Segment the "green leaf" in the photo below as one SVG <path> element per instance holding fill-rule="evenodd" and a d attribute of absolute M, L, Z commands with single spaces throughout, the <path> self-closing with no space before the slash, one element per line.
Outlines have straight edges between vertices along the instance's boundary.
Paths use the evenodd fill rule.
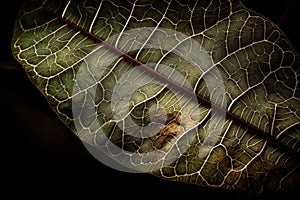
<path fill-rule="evenodd" d="M 147 172 L 164 179 L 234 190 L 246 190 L 256 192 L 281 191 L 299 185 L 300 111 L 299 55 L 295 52 L 285 36 L 276 25 L 264 17 L 247 9 L 237 0 L 217 1 L 213 0 L 195 1 L 97 1 L 93 0 L 81 1 L 52 1 L 32 0 L 24 3 L 16 23 L 12 44 L 14 57 L 23 65 L 29 78 L 44 95 L 61 120 L 85 143 L 93 145 L 106 153 L 121 165 L 116 165 L 97 156 L 95 152 L 91 152 L 97 159 L 114 168 L 121 170 L 120 166 L 126 166 L 130 172 Z"/>

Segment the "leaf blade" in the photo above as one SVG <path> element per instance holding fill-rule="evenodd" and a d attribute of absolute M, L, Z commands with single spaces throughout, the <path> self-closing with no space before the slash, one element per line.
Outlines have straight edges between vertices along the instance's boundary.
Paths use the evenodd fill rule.
<path fill-rule="evenodd" d="M 178 147 L 180 143 L 185 144 L 192 145 L 194 149 L 198 149 L 200 153 L 205 148 L 209 148 L 203 151 L 207 151 L 209 156 L 201 158 L 187 156 L 186 162 L 190 164 L 187 160 L 192 159 L 197 160 L 196 163 L 201 163 L 199 169 L 199 165 L 183 168 L 184 170 L 179 170 L 179 174 L 185 174 L 184 171 L 190 171 L 188 175 L 183 175 L 173 176 L 174 179 L 188 179 L 194 175 L 195 171 L 193 173 L 189 170 L 197 168 L 199 170 L 200 184 L 221 187 L 231 187 L 236 188 L 240 185 L 244 187 L 245 183 L 252 176 L 244 175 L 250 165 L 257 165 L 264 166 L 263 160 L 270 160 L 269 158 L 265 158 L 265 151 L 277 152 L 279 150 L 270 150 L 272 147 L 266 148 L 266 142 L 258 138 L 252 136 L 247 132 L 261 132 L 260 134 L 266 135 L 268 141 L 274 142 L 276 146 L 280 146 L 280 142 L 272 137 L 269 137 L 268 130 L 269 132 L 269 117 L 274 115 L 273 113 L 269 114 L 273 108 L 271 103 L 273 100 L 273 105 L 278 105 L 278 113 L 282 115 L 277 115 L 275 122 L 277 125 L 274 134 L 286 129 L 281 127 L 295 126 L 299 120 L 297 112 L 299 112 L 299 108 L 295 107 L 295 111 L 291 113 L 291 105 L 298 105 L 294 102 L 290 103 L 292 101 L 300 102 L 298 98 L 296 98 L 296 93 L 287 92 L 293 85 L 297 91 L 297 79 L 293 78 L 293 76 L 300 72 L 293 70 L 284 77 L 290 77 L 291 81 L 282 81 L 289 86 L 279 92 L 275 90 L 276 86 L 272 87 L 267 86 L 273 82 L 279 83 L 280 70 L 283 69 L 281 65 L 285 60 L 291 60 L 290 65 L 292 66 L 295 61 L 295 58 L 287 59 L 282 55 L 287 55 L 289 51 L 293 55 L 294 55 L 285 39 L 272 23 L 268 22 L 259 16 L 253 16 L 252 18 L 250 11 L 241 9 L 240 5 L 234 2 L 226 6 L 217 5 L 215 1 L 207 1 L 203 3 L 209 3 L 206 6 L 210 12 L 218 10 L 220 14 L 210 18 L 205 19 L 205 17 L 210 15 L 204 13 L 204 24 L 205 30 L 202 30 L 195 34 L 195 29 L 190 28 L 185 34 L 194 39 L 197 38 L 197 41 L 204 46 L 208 52 L 210 52 L 215 63 L 214 67 L 217 67 L 222 73 L 222 78 L 231 81 L 231 84 L 225 84 L 225 89 L 235 87 L 235 89 L 231 91 L 228 90 L 230 102 L 234 102 L 229 105 L 231 112 L 227 111 L 226 115 L 228 118 L 224 126 L 221 124 L 223 132 L 214 139 L 217 145 L 211 148 L 209 144 L 205 147 L 205 138 L 212 138 L 204 132 L 210 130 L 208 121 L 213 121 L 214 115 L 212 114 L 213 118 L 208 120 L 207 115 L 196 123 L 199 127 L 196 128 L 194 124 L 190 124 L 187 132 L 181 136 L 176 141 Z M 127 68 L 128 73 L 128 64 L 124 64 L 124 60 L 130 63 L 138 66 L 142 66 L 155 77 L 159 76 L 161 80 L 165 80 L 164 84 L 173 84 L 173 81 L 160 76 L 157 72 L 159 70 L 158 65 L 152 69 L 144 65 L 140 60 L 155 60 L 154 56 L 147 57 L 147 54 L 156 53 L 157 51 L 153 50 L 137 51 L 130 55 L 125 54 L 112 45 L 105 42 L 110 36 L 114 34 L 111 30 L 110 32 L 100 30 L 97 34 L 93 34 L 85 30 L 93 30 L 92 26 L 99 27 L 95 20 L 95 13 L 102 13 L 99 15 L 108 15 L 107 12 L 96 12 L 94 7 L 92 17 L 75 18 L 81 15 L 79 15 L 69 11 L 73 5 L 73 10 L 79 6 L 79 10 L 87 16 L 89 12 L 85 10 L 89 8 L 88 6 L 74 3 L 69 1 L 66 7 L 53 6 L 54 3 L 48 1 L 41 7 L 50 7 L 50 8 L 54 7 L 54 13 L 61 11 L 63 18 L 58 15 L 54 16 L 55 20 L 62 22 L 58 24 L 69 25 L 69 28 L 75 30 L 74 35 L 70 34 L 72 40 L 66 39 L 68 45 L 61 49 L 57 48 L 57 50 L 62 54 L 56 53 L 54 57 L 56 56 L 61 58 L 61 64 L 56 60 L 53 62 L 53 56 L 46 56 L 45 60 L 46 63 L 56 63 L 57 66 L 42 63 L 37 64 L 42 68 L 35 67 L 36 63 L 35 62 L 36 56 L 33 54 L 43 54 L 43 51 L 35 52 L 34 49 L 42 49 L 42 47 L 37 47 L 37 45 L 33 45 L 32 52 L 25 50 L 30 44 L 26 46 L 18 45 L 18 38 L 16 38 L 15 49 L 18 49 L 15 54 L 18 60 L 22 61 L 33 81 L 37 83 L 38 87 L 46 94 L 48 100 L 62 119 L 70 128 L 74 130 L 74 126 L 72 124 L 73 118 L 70 112 L 72 92 L 75 76 L 82 66 L 78 64 L 87 58 L 91 55 L 91 52 L 96 53 L 92 49 L 102 50 L 102 47 L 96 47 L 98 43 L 104 44 L 105 47 L 114 51 L 117 56 L 123 55 L 122 59 L 115 62 L 118 65 L 120 65 L 121 69 Z M 193 83 L 191 89 L 184 93 L 189 93 L 196 90 L 197 97 L 202 96 L 207 97 L 211 95 L 205 80 L 199 78 L 200 82 Z M 234 35 L 239 31 L 241 37 L 236 44 L 235 49 L 229 41 L 230 36 L 226 31 L 231 25 L 235 27 L 240 26 L 240 29 L 237 28 L 230 32 Z M 89 94 L 95 92 L 90 88 L 98 82 L 96 78 L 95 81 L 90 83 L 83 83 L 83 85 L 78 85 L 78 91 L 84 91 L 86 96 Z M 162 53 L 163 59 L 159 59 L 159 64 L 166 63 L 176 63 L 176 58 L 172 57 L 170 50 L 166 53 Z M 239 145 L 243 146 L 242 148 L 236 147 L 234 151 L 229 155 L 226 148 L 231 147 L 229 138 L 238 138 L 244 142 L 235 142 L 235 145 Z M 101 108 L 99 114 L 104 121 L 109 122 L 112 118 L 112 112 Z M 113 134 L 108 137 L 117 142 L 124 141 L 124 134 L 116 132 L 119 134 Z M 263 35 L 261 28 L 255 28 L 257 22 L 258 25 L 264 24 L 266 26 L 273 26 L 273 32 L 267 33 L 268 30 L 272 30 L 272 28 L 264 30 Z M 132 25 L 131 29 L 138 25 L 133 22 L 126 21 L 125 26 L 114 29 L 115 32 L 125 30 L 126 25 Z M 104 123 L 104 126 L 110 126 L 109 130 L 114 130 L 110 128 L 113 127 L 115 130 L 119 127 L 124 127 L 124 125 L 118 125 L 118 123 Z M 238 179 L 233 177 L 233 183 L 225 183 L 229 176 L 236 177 L 236 173 L 241 174 L 238 176 L 245 176 L 245 178 Z M 205 71 L 201 71 L 199 76 L 202 78 L 211 73 L 209 66 Z M 226 167 L 221 167 L 225 170 L 221 173 L 217 170 L 219 162 L 227 163 Z M 167 28 L 171 25 L 167 23 L 166 18 L 161 18 L 161 20 L 155 25 L 160 26 L 165 23 Z M 296 146 L 296 151 L 300 152 L 297 146 L 297 142 L 299 138 L 297 135 L 298 132 L 296 127 L 295 135 L 289 138 L 294 138 Z M 232 25 L 234 20 L 238 19 L 237 15 L 244 19 L 246 15 L 248 20 L 240 20 L 238 24 Z M 89 79 L 93 79 L 94 73 L 90 73 L 88 65 L 85 65 Z M 116 46 L 122 44 L 126 44 L 125 40 L 120 37 L 116 42 Z M 101 82 L 102 87 L 110 87 L 108 81 L 103 79 Z M 91 129 L 93 128 L 93 118 L 85 126 Z M 236 121 L 241 120 L 237 122 L 242 126 L 232 125 L 228 122 L 231 120 Z M 113 82 L 117 82 L 109 73 L 105 77 Z M 187 138 L 199 137 L 197 145 L 193 144 L 193 140 Z M 180 91 L 185 91 L 181 85 L 175 84 L 175 88 Z M 176 153 L 173 147 L 172 150 L 165 156 L 170 157 Z M 175 49 L 174 46 L 182 44 L 184 39 L 174 44 L 169 49 Z M 263 127 L 263 131 L 258 130 L 251 123 L 249 127 L 249 122 L 257 124 L 259 128 Z M 273 94 L 269 96 L 260 98 L 256 93 L 261 94 Z M 238 137 L 234 135 L 228 138 L 226 135 L 232 132 L 242 137 Z M 164 12 L 160 12 L 163 17 L 166 13 L 170 14 L 168 7 Z M 239 73 L 235 77 L 235 70 L 234 66 L 238 66 Z M 178 161 L 178 164 L 170 168 L 172 169 L 178 168 L 182 163 Z M 114 67 L 113 69 L 115 74 L 119 74 L 119 81 L 121 74 Z M 280 155 L 279 158 L 288 160 L 288 156 Z M 173 69 L 184 71 L 185 68 L 175 67 Z M 100 54 L 101 58 L 109 54 L 104 50 L 104 54 Z M 145 100 L 139 100 L 136 105 L 140 105 Z M 110 105 L 102 102 L 101 106 L 105 107 Z M 180 26 L 176 31 L 187 29 Z M 106 94 L 106 98 L 102 99 L 110 98 L 112 94 Z M 255 97 L 255 104 L 251 102 L 252 97 Z M 239 79 L 244 80 L 243 84 L 238 83 Z M 210 101 L 205 107 L 212 107 Z M 205 123 L 204 127 L 202 129 L 200 121 Z M 103 39 L 97 35 L 104 33 Z M 268 63 L 268 69 L 266 70 L 264 63 Z M 179 150 L 178 155 L 186 154 Z M 260 40 L 262 36 L 269 41 Z M 108 113 L 109 117 L 100 114 L 103 113 Z M 290 120 L 283 122 L 283 119 L 287 119 L 287 115 Z M 262 75 L 261 78 L 257 75 L 259 71 Z M 165 100 L 162 96 L 160 100 L 163 103 Z M 258 67 L 261 71 L 258 70 L 250 71 Z M 258 111 L 263 114 L 252 114 Z M 258 176 L 255 178 L 262 179 L 263 176 Z M 211 169 L 214 171 L 212 173 L 206 170 Z M 296 169 L 298 165 L 296 164 L 292 164 Z M 235 162 L 236 158 L 240 159 L 239 162 Z M 24 32 L 22 38 L 29 38 L 23 36 L 27 32 Z M 235 40 L 237 36 L 232 36 L 233 40 Z M 246 83 L 249 87 L 242 87 Z M 212 112 L 209 108 L 205 112 Z M 180 157 L 180 159 L 184 162 L 184 157 Z M 227 159 L 231 159 L 231 163 L 228 163 Z M 262 174 L 266 174 L 265 170 L 262 170 Z M 100 6 L 104 6 L 100 4 L 98 11 L 101 10 Z M 142 13 L 141 11 L 136 14 L 138 19 L 138 14 Z M 185 26 L 190 26 L 188 21 Z M 196 3 L 193 7 L 193 9 L 197 7 Z M 72 20 L 64 20 L 69 17 Z M 82 19 L 86 18 L 90 19 L 87 21 Z M 142 43 L 144 47 L 148 43 Z M 114 3 L 106 2 L 107 5 Z M 50 66 L 50 69 L 46 68 L 47 65 Z M 86 89 L 79 87 L 81 86 L 86 87 Z M 58 30 L 56 26 L 53 30 Z M 26 52 L 26 56 L 21 55 Z M 281 97 L 281 93 L 286 96 Z M 222 143 L 226 141 L 226 146 Z M 131 16 L 130 11 L 129 13 L 127 8 L 127 12 Z M 224 169 L 229 166 L 231 166 L 226 170 Z M 124 45 L 121 49 L 127 47 Z M 233 69 L 229 67 L 227 66 L 233 66 Z M 282 85 L 278 88 L 284 88 Z M 188 115 L 193 114 L 190 111 Z M 230 113 L 239 113 L 234 115 Z M 142 72 L 140 75 L 145 76 Z M 240 92 L 235 95 L 236 91 Z M 214 124 L 218 127 L 217 122 Z M 236 170 L 229 170 L 228 169 L 238 169 Z M 46 4 L 50 2 L 50 6 Z M 133 3 L 131 7 L 135 7 Z M 157 9 L 153 9 L 157 13 Z M 238 15 L 238 13 L 242 13 L 242 15 Z M 146 24 L 150 22 L 146 20 Z M 71 48 L 67 46 L 71 44 Z M 65 68 L 60 66 L 68 66 Z M 63 69 L 60 71 L 55 69 Z M 288 72 L 287 68 L 284 72 Z M 105 93 L 104 89 L 101 93 Z M 203 99 L 201 103 L 203 107 Z M 295 145 L 291 146 L 295 149 Z M 146 100 L 151 104 L 151 101 Z M 189 7 L 187 4 L 185 8 Z M 132 17 L 127 19 L 134 19 Z M 181 81 L 185 79 L 178 79 Z M 132 139 L 130 136 L 128 140 Z M 100 17 L 101 20 L 105 19 Z M 113 27 L 118 25 L 112 25 Z M 50 35 L 48 33 L 44 35 Z M 146 41 L 143 38 L 142 41 Z M 29 40 L 33 42 L 35 40 Z M 284 151 L 288 151 L 286 148 Z M 241 150 L 246 152 L 240 152 Z M 162 173 L 160 176 L 164 176 Z M 74 38 L 79 38 L 78 40 Z M 192 149 L 191 151 L 196 151 Z M 297 158 L 295 162 L 297 163 Z"/>

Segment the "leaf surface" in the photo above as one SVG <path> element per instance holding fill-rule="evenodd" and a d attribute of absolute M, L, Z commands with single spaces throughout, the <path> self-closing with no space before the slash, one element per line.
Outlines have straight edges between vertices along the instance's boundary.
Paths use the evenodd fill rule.
<path fill-rule="evenodd" d="M 66 125 L 85 143 L 92 144 L 105 152 L 119 163 L 131 169 L 149 173 L 170 180 L 228 189 L 250 190 L 255 192 L 285 190 L 299 182 L 300 120 L 300 110 L 299 55 L 295 52 L 285 36 L 276 25 L 264 17 L 245 8 L 238 0 L 224 1 L 209 0 L 199 1 L 77 1 L 50 1 L 32 0 L 23 5 L 16 23 L 12 44 L 14 57 L 22 64 L 31 80 L 47 99 L 50 105 Z"/>

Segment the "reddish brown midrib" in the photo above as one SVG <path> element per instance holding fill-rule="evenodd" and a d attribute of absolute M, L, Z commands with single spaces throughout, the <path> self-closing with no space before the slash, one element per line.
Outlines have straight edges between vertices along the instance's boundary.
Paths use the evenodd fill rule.
<path fill-rule="evenodd" d="M 67 24 L 71 29 L 81 32 L 84 35 L 97 43 L 101 43 L 107 49 L 115 53 L 121 57 L 125 60 L 131 63 L 136 67 L 146 72 L 168 86 L 177 91 L 181 92 L 191 98 L 194 99 L 196 95 L 198 101 L 204 106 L 208 108 L 212 108 L 212 103 L 208 100 L 172 81 L 163 75 L 159 73 L 137 60 L 106 42 L 106 41 L 83 29 L 75 24 L 61 17 L 57 16 L 46 8 L 43 7 L 45 11 L 52 15 L 54 17 L 59 19 L 63 24 Z M 213 106 L 214 112 L 222 114 L 226 114 L 226 119 L 232 120 L 236 124 L 240 126 L 261 138 L 266 140 L 271 143 L 276 147 L 287 153 L 294 156 L 298 159 L 300 158 L 300 153 L 289 147 L 285 144 L 277 140 L 268 133 L 249 123 L 239 117 L 215 104 Z"/>

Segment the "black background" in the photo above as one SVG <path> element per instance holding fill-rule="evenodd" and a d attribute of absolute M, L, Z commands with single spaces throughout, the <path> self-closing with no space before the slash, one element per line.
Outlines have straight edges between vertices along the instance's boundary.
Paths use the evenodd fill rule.
<path fill-rule="evenodd" d="M 2 187 L 11 197 L 17 195 L 42 198 L 51 196 L 56 198 L 66 195 L 70 197 L 76 197 L 83 194 L 86 199 L 95 197 L 100 199 L 117 197 L 137 199 L 146 198 L 171 198 L 183 195 L 188 199 L 218 198 L 221 194 L 222 198 L 241 199 L 250 199 L 255 198 L 252 194 L 210 189 L 188 184 L 167 181 L 145 174 L 136 174 L 121 172 L 107 167 L 94 158 L 86 149 L 78 138 L 64 126 L 49 107 L 44 98 L 30 82 L 22 70 L 0 70 L 0 101 L 1 117 L 0 121 L 1 151 L 1 177 Z M 290 40 L 296 50 L 300 53 L 300 32 L 298 28 L 300 24 L 298 13 L 299 8 L 296 4 L 297 0 L 284 1 L 262 0 L 244 0 L 243 3 L 249 8 L 265 16 L 278 24 Z M 9 67 L 10 63 L 17 64 L 11 54 L 10 44 L 13 30 L 13 26 L 20 4 L 22 0 L 10 0 L 1 6 L 0 65 Z M 272 195 L 263 198 L 270 199 L 283 199 L 292 198 L 294 194 L 290 193 Z"/>

